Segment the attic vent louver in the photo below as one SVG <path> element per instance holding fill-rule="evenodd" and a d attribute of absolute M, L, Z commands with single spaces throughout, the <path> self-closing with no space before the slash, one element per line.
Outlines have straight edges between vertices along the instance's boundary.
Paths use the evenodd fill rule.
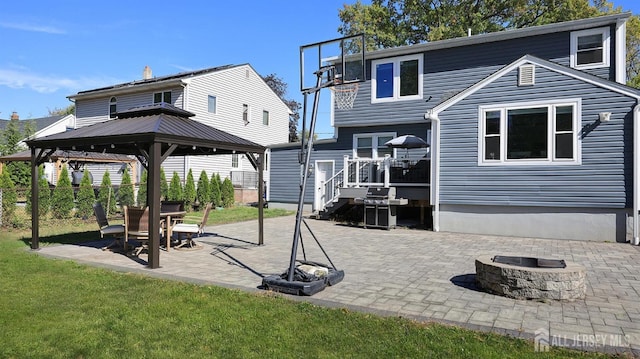
<path fill-rule="evenodd" d="M 535 84 L 535 66 L 530 64 L 526 65 L 523 65 L 519 67 L 518 87 L 519 86 L 531 86 Z"/>

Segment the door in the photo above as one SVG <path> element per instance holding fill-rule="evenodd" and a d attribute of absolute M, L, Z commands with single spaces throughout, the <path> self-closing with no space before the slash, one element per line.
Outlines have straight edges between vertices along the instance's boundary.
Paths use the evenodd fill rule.
<path fill-rule="evenodd" d="M 315 180 L 314 211 L 319 211 L 324 210 L 325 205 L 333 196 L 332 186 L 325 185 L 326 181 L 332 178 L 334 169 L 334 161 L 315 161 L 315 167 L 314 176 Z"/>

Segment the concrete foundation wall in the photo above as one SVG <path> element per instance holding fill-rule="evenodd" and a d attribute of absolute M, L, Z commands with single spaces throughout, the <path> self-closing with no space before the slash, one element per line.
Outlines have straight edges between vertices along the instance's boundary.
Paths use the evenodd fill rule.
<path fill-rule="evenodd" d="M 631 211 L 624 209 L 593 209 L 569 208 L 514 207 L 478 206 L 458 205 L 440 205 L 440 231 L 466 233 L 544 238 L 618 242 L 625 242 L 631 239 L 629 231 Z"/>

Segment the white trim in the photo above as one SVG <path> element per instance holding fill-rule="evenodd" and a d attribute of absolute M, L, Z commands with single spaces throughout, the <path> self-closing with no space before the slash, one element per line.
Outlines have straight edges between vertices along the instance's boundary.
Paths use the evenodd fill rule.
<path fill-rule="evenodd" d="M 633 212 L 632 216 L 633 218 L 633 233 L 632 244 L 636 245 L 640 245 L 640 233 L 639 235 L 640 226 L 639 222 L 640 218 L 640 169 L 638 165 L 640 158 L 640 105 L 635 105 L 633 112 Z"/>
<path fill-rule="evenodd" d="M 440 232 L 440 201 L 439 199 L 440 191 L 440 120 L 436 115 L 430 114 L 425 116 L 425 119 L 431 121 L 431 144 L 430 148 L 431 160 L 430 196 L 430 202 L 432 206 L 433 228 L 434 232 Z"/>
<path fill-rule="evenodd" d="M 320 180 L 318 176 L 314 174 L 314 188 L 315 186 L 314 194 L 313 209 L 317 212 L 324 209 L 324 204 L 321 200 L 321 193 L 324 189 L 324 187 Z M 321 163 L 331 163 L 331 172 L 327 176 L 325 180 L 331 178 L 335 173 L 335 160 L 315 160 L 314 164 L 315 172 L 317 175 L 318 164 Z"/>
<path fill-rule="evenodd" d="M 618 20 L 616 25 L 615 40 L 615 81 L 622 84 L 626 84 L 627 80 L 626 55 L 626 20 Z"/>
<path fill-rule="evenodd" d="M 393 138 L 397 137 L 397 132 L 377 132 L 375 133 L 359 133 L 353 134 L 352 151 L 352 158 L 362 158 L 381 159 L 385 156 L 379 157 L 377 149 L 379 147 L 376 140 L 380 137 L 389 137 Z M 357 154 L 357 139 L 366 137 L 370 137 L 372 141 L 372 157 L 359 157 Z M 392 151 L 392 158 L 395 158 L 396 154 L 395 147 Z M 374 139 L 375 141 L 375 147 L 374 144 Z"/>
<path fill-rule="evenodd" d="M 601 68 L 610 66 L 610 31 L 608 27 L 599 28 L 577 31 L 571 33 L 570 48 L 570 61 L 571 67 L 582 70 L 587 69 Z M 602 35 L 602 62 L 591 63 L 582 65 L 577 64 L 578 42 L 578 38 L 591 35 Z"/>
<path fill-rule="evenodd" d="M 581 165 L 581 145 L 580 130 L 582 106 L 580 98 L 563 99 L 508 103 L 485 105 L 478 106 L 478 166 L 512 166 L 561 165 Z M 507 127 L 506 120 L 508 110 L 533 108 L 539 108 L 546 107 L 548 111 L 547 136 L 547 158 L 543 159 L 507 159 L 506 141 L 507 135 L 506 131 Z M 555 108 L 560 106 L 573 106 L 573 132 L 574 136 L 573 147 L 574 159 L 555 159 Z M 489 111 L 500 111 L 500 155 L 498 160 L 486 160 L 484 157 L 484 150 L 485 128 L 484 114 Z"/>
<path fill-rule="evenodd" d="M 371 103 L 380 103 L 411 100 L 421 100 L 423 97 L 423 79 L 424 57 L 421 53 L 412 55 L 374 60 L 371 63 Z M 418 63 L 418 94 L 414 95 L 402 96 L 400 94 L 400 66 L 401 62 L 412 61 L 417 59 Z M 376 66 L 379 64 L 389 64 L 389 63 L 393 65 L 393 96 L 386 98 L 376 98 L 377 76 Z"/>

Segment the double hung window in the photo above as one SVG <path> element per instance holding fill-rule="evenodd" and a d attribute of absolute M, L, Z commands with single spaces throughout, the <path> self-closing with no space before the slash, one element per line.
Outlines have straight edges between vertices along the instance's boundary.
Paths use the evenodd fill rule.
<path fill-rule="evenodd" d="M 608 67 L 610 62 L 609 58 L 610 34 L 609 28 L 599 28 L 575 32 L 571 33 L 571 66 L 580 69 L 584 69 L 604 67 Z"/>
<path fill-rule="evenodd" d="M 393 156 L 393 148 L 385 146 L 384 144 L 395 137 L 395 133 L 378 133 L 374 134 L 360 134 L 354 135 L 354 157 L 363 158 L 369 158 L 374 159 L 379 158 L 383 158 L 387 155 Z"/>

